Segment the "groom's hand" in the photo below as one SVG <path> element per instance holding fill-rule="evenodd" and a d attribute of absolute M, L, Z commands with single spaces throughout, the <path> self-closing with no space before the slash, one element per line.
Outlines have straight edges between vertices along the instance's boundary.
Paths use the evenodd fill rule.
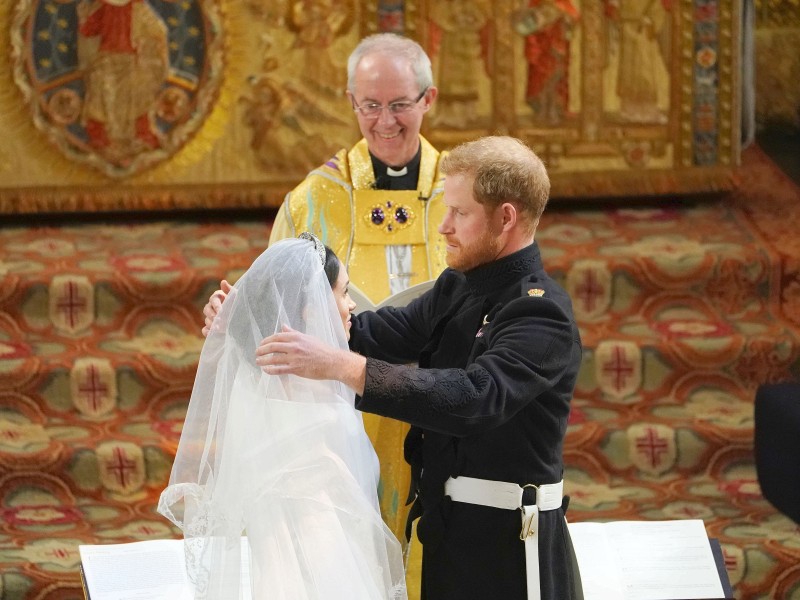
<path fill-rule="evenodd" d="M 220 284 L 220 289 L 215 291 L 210 297 L 203 309 L 203 313 L 205 318 L 202 330 L 202 336 L 207 337 L 212 327 L 215 318 L 221 308 L 223 303 L 232 287 L 226 280 L 222 280 Z"/>
<path fill-rule="evenodd" d="M 284 326 L 281 331 L 262 340 L 256 350 L 256 363 L 265 373 L 273 375 L 292 374 L 311 379 L 321 380 L 325 379 L 341 381 L 350 387 L 359 394 L 363 393 L 365 377 L 366 359 L 362 356 L 347 350 L 331 347 L 315 337 L 305 334 Z"/>

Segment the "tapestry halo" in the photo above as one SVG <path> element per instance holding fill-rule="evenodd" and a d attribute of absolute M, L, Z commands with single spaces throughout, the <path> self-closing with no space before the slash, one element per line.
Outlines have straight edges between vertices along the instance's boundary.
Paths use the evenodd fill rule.
<path fill-rule="evenodd" d="M 171 157 L 199 130 L 217 99 L 223 72 L 223 37 L 217 0 L 18 0 L 11 26 L 11 37 L 14 78 L 31 112 L 34 125 L 71 160 L 87 164 L 116 179 L 129 177 Z"/>

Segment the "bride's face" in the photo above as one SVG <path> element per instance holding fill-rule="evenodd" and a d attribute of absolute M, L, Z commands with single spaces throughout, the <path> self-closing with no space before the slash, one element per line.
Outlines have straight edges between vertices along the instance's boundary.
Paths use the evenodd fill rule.
<path fill-rule="evenodd" d="M 349 277 L 344 266 L 340 264 L 338 277 L 332 289 L 337 306 L 344 325 L 347 339 L 350 340 L 351 316 L 351 312 L 356 309 L 356 305 L 349 295 Z"/>

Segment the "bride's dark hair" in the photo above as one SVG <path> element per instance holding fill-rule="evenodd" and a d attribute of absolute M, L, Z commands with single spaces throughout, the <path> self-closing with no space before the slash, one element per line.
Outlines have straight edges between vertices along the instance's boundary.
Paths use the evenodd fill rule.
<path fill-rule="evenodd" d="M 338 258 L 331 248 L 326 245 L 325 248 L 325 260 L 323 268 L 327 279 L 332 289 L 334 289 L 339 275 L 341 264 Z"/>

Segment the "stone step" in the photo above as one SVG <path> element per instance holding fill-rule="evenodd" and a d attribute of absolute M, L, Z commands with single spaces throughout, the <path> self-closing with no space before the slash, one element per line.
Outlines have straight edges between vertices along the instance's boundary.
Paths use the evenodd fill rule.
<path fill-rule="evenodd" d="M 565 447 L 576 459 L 601 465 L 605 472 L 634 479 L 644 477 L 668 482 L 674 479 L 703 473 L 711 463 L 733 455 L 746 464 L 753 465 L 753 401 L 758 384 L 800 377 L 800 340 L 793 330 L 767 312 L 738 320 L 729 320 L 705 300 L 686 300 L 663 295 L 653 299 L 648 313 L 619 322 L 612 328 L 601 322 L 581 327 L 584 350 Z"/>
<path fill-rule="evenodd" d="M 130 412 L 116 411 L 112 417 L 95 420 L 48 415 L 44 417 L 22 397 L 15 398 L 16 407 L 0 406 L 0 472 L 4 481 L 36 475 L 35 479 L 44 478 L 62 487 L 74 496 L 101 502 L 132 497 L 147 491 L 160 493 L 167 483 L 177 447 L 190 390 L 173 390 L 159 401 L 174 407 L 175 416 L 152 416 L 160 411 Z M 10 500 L 0 495 L 0 501 Z"/>
<path fill-rule="evenodd" d="M 157 319 L 143 319 L 133 330 L 132 336 L 116 333 L 92 343 L 66 343 L 32 335 L 27 336 L 23 342 L 5 335 L 0 318 L 0 347 L 5 351 L 0 357 L 0 406 L 25 407 L 31 418 L 67 426 L 88 423 L 106 423 L 141 416 L 157 420 L 172 410 L 165 399 L 177 394 L 183 404 L 188 401 L 203 340 L 195 322 Z"/>
<path fill-rule="evenodd" d="M 798 373 L 800 326 L 795 306 L 798 250 L 794 214 L 785 203 L 772 214 L 755 214 L 769 197 L 775 178 L 763 178 L 764 189 L 748 192 L 748 211 L 713 201 L 695 205 L 660 199 L 658 208 L 603 209 L 550 206 L 537 232 L 547 270 L 562 282 L 572 296 L 586 347 L 564 451 L 571 520 L 703 518 L 711 536 L 721 540 L 738 599 L 799 598 L 800 537 L 796 526 L 771 508 L 761 496 L 753 464 L 752 405 L 756 385 Z M 192 386 L 200 347 L 201 308 L 222 277 L 233 281 L 267 245 L 269 222 L 219 220 L 209 224 L 176 221 L 119 225 L 90 224 L 60 227 L 4 227 L 0 242 L 0 515 L 0 596 L 15 599 L 65 600 L 82 597 L 78 571 L 77 544 L 126 542 L 179 535 L 154 509 L 168 476 Z M 751 186 L 757 178 L 750 171 L 742 184 Z"/>
<path fill-rule="evenodd" d="M 713 464 L 735 458 L 745 464 L 753 466 L 753 398 L 751 392 L 743 389 L 730 379 L 710 373 L 698 374 L 681 382 L 677 395 L 657 401 L 645 402 L 630 398 L 623 403 L 576 396 L 573 403 L 565 445 L 565 455 L 574 464 L 591 464 L 610 475 L 656 481 L 663 485 L 682 478 L 703 474 Z"/>
<path fill-rule="evenodd" d="M 123 326 L 128 314 L 137 310 L 181 307 L 196 312 L 223 277 L 234 279 L 268 246 L 269 223 L 241 221 L 204 225 L 156 222 L 121 226 L 91 224 L 56 228 L 5 228 L 0 243 L 0 310 L 14 319 L 23 330 L 71 339 L 105 334 Z M 759 313 L 769 307 L 777 285 L 776 257 L 759 240 L 759 234 L 741 212 L 721 203 L 706 203 L 694 207 L 566 211 L 554 207 L 543 216 L 537 233 L 547 269 L 570 291 L 580 323 L 593 324 L 635 316 L 648 309 L 654 296 L 673 293 L 707 298 L 733 319 Z"/>
<path fill-rule="evenodd" d="M 675 387 L 688 379 L 726 375 L 748 391 L 760 383 L 797 375 L 800 343 L 792 330 L 766 313 L 756 318 L 728 321 L 703 302 L 682 299 L 673 304 L 668 297 L 660 303 L 654 302 L 650 314 L 625 320 L 612 328 L 602 324 L 582 325 L 581 332 L 584 347 L 583 366 L 576 386 L 576 396 L 625 404 L 659 402 L 665 398 L 684 396 L 687 392 Z M 142 309 L 127 317 L 124 329 L 94 340 L 65 340 L 21 331 L 7 314 L 0 313 L 0 389 L 39 398 L 43 408 L 62 414 L 72 411 L 82 417 L 97 418 L 118 406 L 124 410 L 141 404 L 167 387 L 191 387 L 203 339 L 200 334 L 200 319 L 194 311 L 180 307 L 153 311 Z"/>
<path fill-rule="evenodd" d="M 702 519 L 710 536 L 720 541 L 728 573 L 738 598 L 795 598 L 796 591 L 784 576 L 793 571 L 800 562 L 800 541 L 795 524 L 774 511 L 761 496 L 753 470 L 733 462 L 724 466 L 711 465 L 706 474 L 676 479 L 669 484 L 644 478 L 634 479 L 609 475 L 595 465 L 569 466 L 565 478 L 565 491 L 571 498 L 568 516 L 570 522 L 616 520 Z M 158 494 L 151 490 L 120 501 L 108 496 L 100 501 L 75 496 L 69 488 L 42 477 L 32 482 L 22 475 L 0 477 L 0 497 L 11 497 L 15 500 L 4 505 L 0 536 L 0 564 L 6 593 L 10 598 L 23 597 L 27 589 L 44 589 L 57 580 L 60 593 L 80 596 L 77 545 L 119 543 L 181 536 L 176 530 L 154 511 Z M 768 595 L 752 596 L 753 591 L 771 590 Z M 15 499 L 13 492 L 18 486 L 25 492 Z M 745 568 L 754 563 L 761 565 L 758 570 Z M 10 544 L 12 540 L 24 540 L 24 545 Z"/>
<path fill-rule="evenodd" d="M 673 402 L 684 400 L 691 390 L 691 383 L 701 387 L 703 378 L 712 381 L 718 376 L 729 379 L 742 389 L 751 392 L 761 383 L 800 377 L 800 337 L 794 328 L 766 312 L 732 320 L 706 300 L 665 295 L 653 297 L 647 312 L 612 324 L 603 323 L 581 324 L 581 333 L 584 350 L 582 366 L 576 388 L 576 397 L 590 398 L 596 402 L 612 401 L 624 404 L 657 404 L 666 399 Z"/>
<path fill-rule="evenodd" d="M 23 332 L 45 335 L 52 339 L 78 340 L 128 329 L 130 320 L 139 313 L 182 309 L 201 321 L 200 309 L 222 278 L 236 279 L 267 246 L 269 231 L 267 222 L 242 222 L 203 224 L 160 222 L 127 226 L 88 225 L 56 228 L 5 228 L 0 243 L 0 312 L 8 316 Z"/>
<path fill-rule="evenodd" d="M 710 304 L 700 300 L 672 302 L 673 297 L 664 295 L 654 299 L 646 316 L 626 319 L 613 332 L 604 324 L 583 325 L 584 358 L 576 390 L 567 448 L 591 447 L 609 472 L 655 475 L 698 472 L 709 459 L 732 445 L 752 452 L 752 397 L 757 383 L 797 373 L 798 343 L 789 330 L 766 313 L 757 318 L 727 323 Z M 182 306 L 170 309 L 140 309 L 126 318 L 125 329 L 96 340 L 62 340 L 21 332 L 9 315 L 0 315 L 0 340 L 7 352 L 0 362 L 0 403 L 10 455 L 8 469 L 22 467 L 36 459 L 42 469 L 57 455 L 62 459 L 49 471 L 69 473 L 67 466 L 103 465 L 82 440 L 104 440 L 106 450 L 130 442 L 142 441 L 135 460 L 141 460 L 140 481 L 164 487 L 191 389 L 202 341 L 196 315 Z"/>
<path fill-rule="evenodd" d="M 556 209 L 545 213 L 536 235 L 542 249 L 545 268 L 564 285 L 572 297 L 576 315 L 581 323 L 600 323 L 631 317 L 648 310 L 654 296 L 669 294 L 706 298 L 733 319 L 760 313 L 773 304 L 775 291 L 779 286 L 777 264 L 781 259 L 763 243 L 758 232 L 741 212 L 721 203 L 706 203 L 702 205 L 674 208 L 563 211 Z"/>
<path fill-rule="evenodd" d="M 76 492 L 100 499 L 110 495 L 137 493 L 146 487 L 161 489 L 166 485 L 193 383 L 185 371 L 168 382 L 163 372 L 148 383 L 161 389 L 136 396 L 133 390 L 141 390 L 138 372 L 118 370 L 119 390 L 132 390 L 127 396 L 123 393 L 115 402 L 104 397 L 105 376 L 98 362 L 88 360 L 77 365 L 74 378 L 66 369 L 49 374 L 45 393 L 38 397 L 23 390 L 5 394 L 0 410 L 0 465 L 4 473 L 44 472 L 57 479 Z M 699 371 L 679 381 L 668 397 L 634 395 L 619 399 L 576 393 L 564 451 L 571 457 L 602 466 L 607 473 L 665 481 L 705 472 L 709 464 L 733 456 L 752 466 L 753 393 L 728 376 L 708 371 Z M 55 391 L 69 387 L 76 389 L 71 379 L 85 384 L 73 402 Z"/>
<path fill-rule="evenodd" d="M 74 493 L 99 500 L 115 495 L 126 496 L 152 488 L 160 491 L 166 485 L 192 389 L 202 340 L 195 322 L 178 309 L 172 319 L 152 318 L 141 313 L 127 321 L 131 336 L 117 332 L 92 343 L 89 339 L 66 342 L 32 334 L 21 339 L 6 317 L 0 319 L 0 388 L 0 465 L 3 473 L 39 472 L 60 482 Z"/>

